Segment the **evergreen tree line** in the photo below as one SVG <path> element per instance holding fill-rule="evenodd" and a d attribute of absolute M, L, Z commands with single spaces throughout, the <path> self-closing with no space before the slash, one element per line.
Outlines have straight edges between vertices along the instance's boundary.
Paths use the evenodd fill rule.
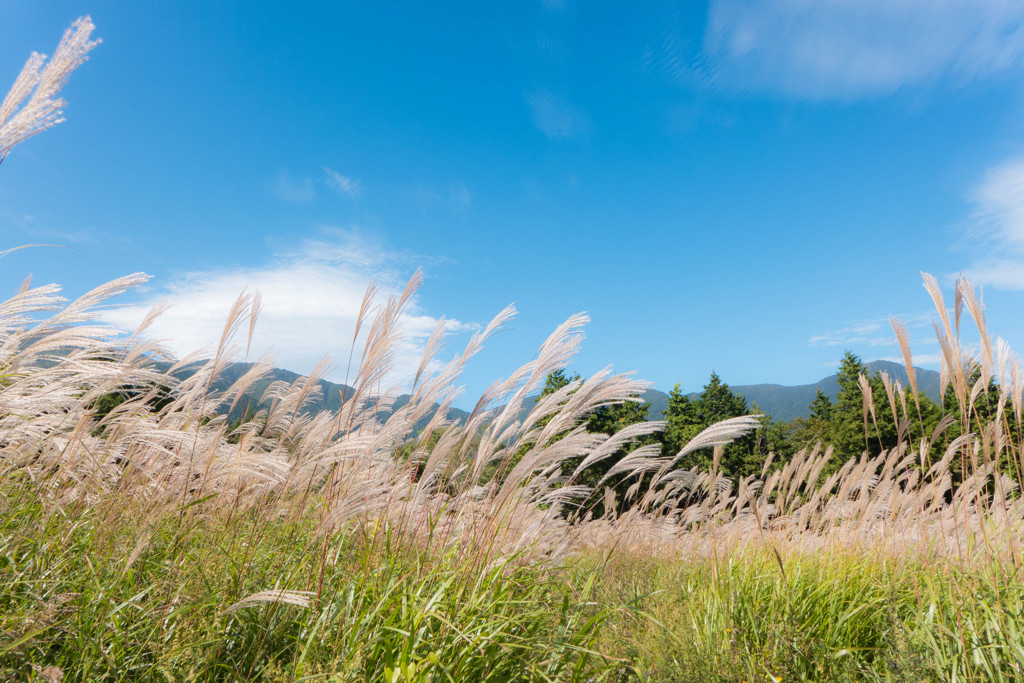
<path fill-rule="evenodd" d="M 998 388 L 991 380 L 986 391 L 980 391 L 972 406 L 963 406 L 949 386 L 940 404 L 925 394 L 916 393 L 879 373 L 869 374 L 866 366 L 858 356 L 848 350 L 841 359 L 838 374 L 839 390 L 835 402 L 820 390 L 810 405 L 808 417 L 779 422 L 764 414 L 762 428 L 725 447 L 718 467 L 721 474 L 734 480 L 751 475 L 759 476 L 767 468 L 780 467 L 802 448 L 812 448 L 819 443 L 834 450 L 825 474 L 837 471 L 848 459 L 876 455 L 904 443 L 918 450 L 923 437 L 929 445 L 918 464 L 926 467 L 943 456 L 950 443 L 963 433 L 965 423 L 973 433 L 981 434 L 987 424 L 997 417 Z M 760 409 L 735 392 L 714 372 L 697 396 L 684 395 L 678 384 L 670 391 L 667 409 L 659 416 L 649 415 L 650 404 L 632 402 L 603 407 L 591 415 L 587 423 L 587 431 L 612 434 L 628 425 L 650 419 L 665 419 L 665 430 L 630 445 L 584 474 L 583 484 L 594 486 L 616 462 L 638 446 L 660 443 L 663 456 L 675 456 L 686 443 L 710 425 L 731 417 L 762 414 Z M 683 469 L 709 470 L 713 455 L 707 448 L 682 457 L 677 466 Z M 543 397 L 581 378 L 558 370 L 547 377 Z M 1021 481 L 1018 459 L 1009 455 L 1018 451 L 1010 444 L 1000 465 L 1016 481 Z M 951 465 L 955 485 L 972 467 L 960 453 Z M 1000 418 L 1009 421 L 1007 433 L 1020 437 L 1020 428 L 1014 421 L 1013 410 L 1005 410 Z M 612 485 L 620 503 L 633 480 Z M 603 508 L 604 494 L 597 492 L 589 507 L 599 514 Z M 976 369 L 971 383 L 976 382 L 981 373 Z"/>

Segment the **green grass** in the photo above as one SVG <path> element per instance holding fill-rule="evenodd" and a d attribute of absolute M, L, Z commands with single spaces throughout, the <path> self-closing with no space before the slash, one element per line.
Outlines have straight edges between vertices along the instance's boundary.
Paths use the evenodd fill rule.
<path fill-rule="evenodd" d="M 112 511 L 90 510 L 76 517 L 48 512 L 26 494 L 7 490 L 0 531 L 0 679 L 26 679 L 35 670 L 55 665 L 65 672 L 65 681 L 247 681 L 251 680 L 412 681 L 585 680 L 606 665 L 593 646 L 606 612 L 594 607 L 593 586 L 565 581 L 566 570 L 508 561 L 484 568 L 454 554 L 439 554 L 389 537 L 386 529 L 333 536 L 324 544 L 308 523 L 250 517 L 228 521 L 195 507 L 153 529 L 139 529 L 130 510 L 114 517 Z M 304 590 L 318 585 L 321 562 L 325 568 L 320 597 L 313 595 L 309 607 L 277 603 L 228 609 L 250 594 L 270 589 Z"/>
<path fill-rule="evenodd" d="M 104 331 L 83 327 L 89 307 L 142 280 L 131 276 L 70 305 L 49 328 L 26 330 L 23 320 L 60 305 L 52 289 L 24 291 L 0 318 L 8 334 L 8 374 L 0 390 L 0 680 L 127 681 L 622 681 L 1012 681 L 1024 678 L 1024 597 L 1019 544 L 1024 516 L 1016 483 L 996 473 L 998 443 L 1020 453 L 1007 420 L 980 424 L 981 439 L 964 436 L 923 476 L 910 446 L 849 462 L 818 487 L 829 452 L 800 452 L 779 469 L 733 483 L 718 471 L 724 444 L 757 426 L 755 418 L 734 418 L 698 434 L 684 449 L 713 448 L 710 473 L 674 471 L 671 457 L 656 453 L 621 461 L 648 487 L 635 507 L 599 520 L 565 513 L 594 492 L 567 476 L 571 462 L 598 461 L 621 446 L 614 436 L 592 434 L 579 427 L 595 409 L 636 396 L 639 384 L 621 375 L 600 375 L 547 396 L 524 422 L 517 418 L 527 396 L 576 349 L 578 316 L 558 328 L 533 361 L 494 388 L 465 426 L 433 418 L 445 431 L 412 434 L 412 425 L 452 395 L 458 363 L 382 422 L 371 399 L 388 368 L 401 302 L 380 307 L 354 391 L 341 414 L 305 415 L 306 379 L 275 388 L 270 407 L 234 428 L 214 410 L 256 382 L 259 367 L 223 391 L 211 391 L 211 379 L 227 360 L 219 355 L 183 381 L 150 367 L 150 357 L 106 344 Z M 98 419 L 95 399 L 128 385 L 138 394 Z M 946 501 L 946 485 L 967 453 L 973 465 Z M 259 302 L 242 297 L 228 327 L 237 327 Z"/>
<path fill-rule="evenodd" d="M 782 565 L 772 551 L 749 551 L 723 559 L 627 563 L 604 573 L 601 600 L 630 605 L 604 626 L 601 645 L 608 654 L 631 660 L 628 673 L 632 679 L 648 681 L 925 681 L 930 680 L 999 681 L 1020 680 L 1024 671 L 1021 631 L 1024 587 L 1019 578 L 1003 576 L 993 564 L 972 570 L 956 566 L 907 561 L 864 553 L 831 553 L 789 556 Z"/>
<path fill-rule="evenodd" d="M 724 445 L 761 424 L 752 417 L 733 418 L 697 434 L 677 455 L 633 455 L 621 471 L 645 483 L 637 507 L 601 521 L 566 514 L 577 501 L 602 495 L 568 473 L 580 462 L 598 463 L 622 446 L 612 435 L 596 436 L 579 428 L 600 408 L 636 399 L 646 385 L 623 375 L 599 374 L 548 394 L 520 421 L 527 399 L 574 355 L 586 316 L 572 316 L 549 337 L 532 360 L 489 389 L 463 426 L 445 419 L 463 365 L 515 312 L 506 308 L 439 374 L 419 379 L 410 402 L 378 421 L 381 385 L 391 372 L 403 312 L 423 278 L 417 272 L 401 296 L 376 306 L 371 286 L 355 328 L 365 330 L 365 346 L 341 412 L 312 416 L 302 409 L 325 368 L 263 396 L 258 413 L 233 426 L 217 411 L 260 387 L 269 367 L 250 369 L 226 390 L 213 391 L 214 377 L 228 365 L 233 334 L 247 325 L 250 343 L 261 299 L 244 293 L 231 310 L 217 354 L 184 379 L 157 370 L 161 351 L 138 338 L 116 339 L 90 323 L 107 299 L 146 281 L 141 273 L 105 284 L 68 305 L 53 286 L 23 289 L 0 308 L 0 679 L 16 681 L 404 681 L 730 681 L 1012 681 L 1024 679 L 1024 575 L 1021 568 L 1021 382 L 1020 362 L 988 337 L 981 299 L 967 281 L 957 281 L 954 307 L 946 307 L 937 279 L 923 276 L 943 325 L 936 328 L 947 376 L 961 409 L 953 411 L 959 438 L 930 440 L 950 447 L 938 464 L 925 463 L 930 446 L 908 436 L 915 416 L 887 385 L 889 406 L 904 443 L 877 457 L 830 464 L 827 452 L 800 452 L 779 469 L 734 482 L 719 475 Z M 91 20 L 76 21 L 53 61 L 30 60 L 13 93 L 13 114 L 38 83 L 75 68 L 90 49 Z M 35 108 L 0 153 L 52 124 L 61 103 Z M 708 473 L 673 471 L 674 459 L 699 448 L 713 448 Z M 964 306 L 980 332 L 980 354 L 970 354 L 958 336 Z M 908 369 L 914 367 L 905 326 L 893 324 Z M 425 369 L 445 336 L 440 329 L 425 348 Z M 815 553 L 769 546 L 777 540 L 822 549 Z M 869 414 L 879 428 L 869 384 L 862 375 Z M 412 427 L 432 414 L 429 426 L 417 435 Z M 819 472 L 835 473 L 819 487 Z"/>
<path fill-rule="evenodd" d="M 28 485 L 4 487 L 0 529 L 0 679 L 44 680 L 36 673 L 51 665 L 62 669 L 65 681 L 546 681 L 829 681 L 1020 680 L 1024 667 L 1024 584 L 993 561 L 973 567 L 852 552 L 780 555 L 751 547 L 730 556 L 670 560 L 616 555 L 575 557 L 557 567 L 512 559 L 481 567 L 475 557 L 437 550 L 428 539 L 399 538 L 386 527 L 367 527 L 324 539 L 306 517 L 265 519 L 254 513 L 228 518 L 212 505 L 193 505 L 151 527 L 142 511 L 104 506 L 62 512 L 44 505 Z M 312 590 L 308 608 L 279 602 L 229 609 L 248 595 L 269 589 Z"/>

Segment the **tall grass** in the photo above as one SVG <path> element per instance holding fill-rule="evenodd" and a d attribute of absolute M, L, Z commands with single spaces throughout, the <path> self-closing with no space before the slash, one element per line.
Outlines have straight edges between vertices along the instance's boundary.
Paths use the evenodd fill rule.
<path fill-rule="evenodd" d="M 140 330 L 125 338 L 93 323 L 98 307 L 145 279 L 134 274 L 66 303 L 52 286 L 24 289 L 0 306 L 0 434 L 0 563 L 0 665 L 11 676 L 58 670 L 74 680 L 291 680 L 333 676 L 338 680 L 591 680 L 598 676 L 669 680 L 756 680 L 760 677 L 895 679 L 908 676 L 1014 680 L 1022 667 L 1020 549 L 1022 505 L 1005 463 L 1020 456 L 1011 418 L 1020 374 L 1004 345 L 990 362 L 961 360 L 961 372 L 979 374 L 966 398 L 988 386 L 985 367 L 1005 369 L 994 402 L 1001 418 L 976 425 L 977 415 L 962 410 L 963 428 L 936 463 L 925 459 L 941 436 L 849 462 L 822 478 L 831 450 L 817 447 L 734 483 L 716 472 L 722 445 L 757 425 L 744 417 L 712 426 L 671 459 L 650 447 L 637 449 L 614 467 L 638 481 L 625 512 L 594 519 L 576 508 L 592 491 L 576 482 L 581 471 L 661 424 L 634 425 L 616 435 L 589 434 L 583 423 L 597 406 L 636 398 L 645 384 L 606 371 L 545 398 L 518 419 L 548 373 L 567 364 L 579 343 L 583 316 L 574 316 L 552 334 L 532 360 L 489 389 L 462 425 L 447 418 L 461 367 L 514 312 L 506 309 L 439 373 L 421 372 L 408 403 L 392 411 L 395 393 L 375 390 L 387 375 L 401 315 L 419 283 L 418 275 L 401 296 L 376 304 L 370 290 L 360 322 L 361 361 L 340 412 L 304 412 L 317 390 L 316 375 L 269 385 L 260 410 L 234 426 L 224 416 L 271 367 L 258 362 L 226 390 L 216 391 L 214 378 L 247 343 L 232 343 L 238 331 L 252 332 L 259 298 L 244 294 L 233 308 L 213 357 L 159 364 L 169 357 Z M 716 450 L 709 472 L 674 469 L 674 462 L 696 447 Z M 115 392 L 130 398 L 101 412 L 99 399 Z M 957 295 L 981 312 L 968 284 L 961 283 Z M 897 419 L 912 420 L 913 405 L 895 407 Z M 963 354 L 953 328 L 943 346 Z M 954 487 L 953 464 L 966 469 Z"/>
<path fill-rule="evenodd" d="M 144 335 L 158 311 L 128 337 L 95 324 L 98 309 L 146 279 L 136 273 L 67 303 L 56 286 L 24 287 L 0 306 L 0 677 L 45 681 L 505 680 L 1016 680 L 1024 667 L 1020 477 L 1023 374 L 1017 357 L 988 333 L 982 301 L 967 281 L 957 281 L 950 310 L 934 277 L 924 283 L 936 306 L 943 382 L 956 398 L 956 408 L 927 438 L 911 442 L 909 425 L 921 420 L 909 340 L 898 320 L 893 327 L 908 367 L 910 392 L 884 377 L 888 405 L 876 405 L 864 380 L 864 422 L 892 419 L 901 440 L 896 448 L 840 464 L 824 443 L 734 482 L 717 467 L 725 444 L 760 425 L 753 416 L 715 424 L 670 458 L 653 445 L 634 449 L 606 474 L 632 482 L 623 500 L 597 519 L 580 506 L 593 497 L 581 474 L 664 424 L 635 424 L 612 436 L 588 433 L 585 420 L 598 407 L 638 399 L 645 383 L 607 370 L 532 402 L 548 374 L 567 365 L 581 342 L 585 315 L 573 316 L 553 332 L 533 358 L 485 391 L 464 423 L 449 418 L 463 367 L 516 312 L 506 308 L 437 373 L 430 372 L 446 332 L 441 323 L 430 339 L 408 403 L 396 408 L 397 390 L 384 390 L 402 317 L 422 280 L 417 273 L 401 295 L 380 300 L 368 289 L 352 342 L 351 391 L 336 412 L 308 412 L 327 362 L 296 382 L 272 382 L 251 412 L 252 392 L 272 367 L 261 358 L 225 390 L 215 381 L 238 355 L 248 355 L 261 301 L 253 294 L 237 299 L 214 351 L 176 359 Z M 92 46 L 88 19 L 75 24 L 51 62 L 34 55 L 0 110 L 0 156 L 60 116 L 56 91 Z M 700 447 L 714 449 L 710 471 L 678 469 L 680 459 Z M 965 309 L 981 340 L 973 354 L 961 340 Z"/>
<path fill-rule="evenodd" d="M 260 362 L 224 391 L 213 391 L 213 379 L 230 362 L 233 333 L 250 325 L 259 301 L 246 295 L 234 306 L 215 354 L 207 360 L 182 359 L 163 371 L 161 349 L 135 334 L 125 339 L 91 323 L 97 306 L 145 278 L 130 275 L 65 305 L 52 287 L 25 289 L 0 307 L 2 382 L 0 389 L 0 495 L 3 499 L 0 662 L 9 675 L 55 667 L 80 680 L 299 678 L 329 673 L 345 680 L 421 680 L 440 675 L 454 680 L 581 679 L 607 663 L 591 646 L 606 614 L 592 603 L 593 584 L 569 586 L 557 561 L 571 552 L 564 510 L 586 492 L 559 470 L 567 457 L 598 457 L 617 440 L 585 433 L 582 424 L 588 412 L 611 401 L 632 400 L 643 385 L 625 376 L 605 373 L 537 407 L 522 424 L 517 415 L 551 370 L 566 363 L 580 341 L 578 315 L 556 330 L 533 360 L 487 391 L 464 426 L 447 418 L 459 369 L 512 313 L 509 309 L 472 339 L 466 352 L 435 375 L 420 378 L 408 403 L 380 418 L 395 396 L 374 390 L 388 371 L 400 314 L 418 285 L 417 276 L 401 297 L 364 305 L 365 342 L 352 393 L 337 413 L 306 414 L 302 409 L 316 394 L 316 376 L 270 385 L 264 398 L 269 408 L 232 427 L 224 415 L 271 366 Z M 112 392 L 131 397 L 102 414 L 96 404 Z M 411 429 L 426 415 L 431 419 L 419 437 Z M 445 432 L 427 453 L 427 434 Z"/>
<path fill-rule="evenodd" d="M 345 533 L 332 536 L 327 547 L 329 569 L 322 578 L 314 528 L 303 520 L 240 518 L 227 522 L 216 513 L 186 523 L 174 518 L 144 530 L 127 515 L 115 521 L 86 513 L 70 521 L 22 499 L 3 521 L 4 578 L 0 580 L 1 674 L 11 679 L 56 666 L 71 680 L 444 680 L 578 680 L 588 661 L 601 616 L 589 611 L 590 597 L 557 581 L 557 572 L 504 561 L 480 569 L 457 558 Z M 309 587 L 321 586 L 320 599 Z"/>

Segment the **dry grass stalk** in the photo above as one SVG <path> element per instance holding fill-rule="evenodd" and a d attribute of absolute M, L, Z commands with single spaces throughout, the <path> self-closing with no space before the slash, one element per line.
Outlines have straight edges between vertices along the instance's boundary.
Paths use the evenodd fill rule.
<path fill-rule="evenodd" d="M 86 16 L 75 21 L 65 33 L 52 58 L 47 62 L 46 56 L 38 53 L 32 53 L 0 107 L 0 164 L 14 146 L 34 135 L 63 121 L 63 108 L 67 103 L 57 95 L 67 81 L 71 73 L 86 60 L 88 52 L 100 42 L 88 40 L 94 28 L 90 18 Z"/>
<path fill-rule="evenodd" d="M 241 348 L 232 338 L 245 329 L 250 341 L 260 303 L 255 295 L 243 295 L 232 309 L 213 358 L 183 360 L 160 372 L 161 349 L 135 333 L 125 339 L 91 322 L 99 305 L 145 279 L 138 274 L 106 285 L 66 305 L 53 287 L 27 288 L 0 305 L 0 430 L 0 474 L 28 476 L 56 507 L 132 501 L 155 519 L 212 496 L 201 508 L 207 512 L 257 510 L 262 514 L 318 514 L 322 534 L 356 526 L 372 534 L 383 525 L 410 540 L 430 538 L 432 546 L 474 553 L 485 563 L 517 553 L 556 558 L 583 547 L 645 548 L 644 553 L 712 553 L 714 548 L 756 543 L 804 551 L 841 546 L 893 550 L 910 545 L 934 554 L 962 558 L 974 535 L 994 537 L 993 525 L 1018 535 L 1024 521 L 1017 482 L 997 467 L 1002 459 L 1020 460 L 1019 439 L 1008 433 L 1011 415 L 1020 414 L 1020 364 L 1001 343 L 990 346 L 1001 381 L 996 419 L 976 434 L 970 430 L 973 411 L 945 418 L 929 437 L 911 445 L 901 428 L 899 445 L 872 458 L 852 459 L 824 478 L 833 451 L 815 446 L 776 466 L 768 462 L 760 474 L 733 481 L 718 473 L 676 469 L 679 459 L 699 448 L 714 448 L 716 466 L 724 444 L 760 426 L 756 416 L 734 418 L 708 428 L 672 457 L 663 457 L 657 445 L 638 448 L 615 464 L 597 487 L 621 475 L 630 481 L 625 511 L 569 524 L 567 517 L 592 491 L 579 483 L 582 474 L 634 440 L 662 428 L 661 422 L 632 425 L 614 435 L 590 434 L 583 428 L 588 415 L 601 406 L 636 399 L 647 384 L 606 370 L 543 398 L 521 419 L 522 410 L 550 372 L 565 365 L 578 347 L 585 316 L 572 316 L 545 341 L 535 358 L 486 391 L 464 424 L 453 422 L 446 411 L 460 391 L 456 382 L 465 363 L 515 312 L 508 308 L 435 375 L 427 371 L 445 335 L 441 327 L 432 335 L 409 402 L 394 410 L 396 391 L 379 389 L 389 370 L 403 312 L 419 282 L 415 277 L 403 294 L 377 307 L 369 290 L 360 326 L 367 331 L 353 390 L 336 413 L 308 413 L 329 362 L 323 360 L 308 377 L 267 387 L 257 413 L 232 429 L 222 411 L 240 405 L 271 365 L 263 358 L 222 391 L 214 381 Z M 951 353 L 945 364 L 951 385 L 977 400 L 989 384 L 963 378 L 978 365 L 964 358 L 953 326 L 940 330 Z M 893 418 L 907 421 L 902 387 L 883 378 Z M 98 398 L 128 389 L 128 399 L 101 417 L 94 412 Z M 957 422 L 968 427 L 933 463 L 929 458 Z M 864 378 L 865 417 L 880 422 Z M 961 298 L 974 316 L 981 306 L 967 289 Z M 417 435 L 415 425 L 426 418 L 429 426 Z"/>
<path fill-rule="evenodd" d="M 225 610 L 225 615 L 244 608 L 270 604 L 287 604 L 307 609 L 314 594 L 308 591 L 293 591 L 281 589 L 258 592 L 250 595 L 235 603 Z"/>

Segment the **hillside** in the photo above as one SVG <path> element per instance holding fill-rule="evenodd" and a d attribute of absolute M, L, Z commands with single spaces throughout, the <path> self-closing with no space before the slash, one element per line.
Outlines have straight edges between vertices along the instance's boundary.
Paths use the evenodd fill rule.
<path fill-rule="evenodd" d="M 240 401 L 230 417 L 237 418 L 248 409 L 256 410 L 261 405 L 259 400 L 271 384 L 278 381 L 292 383 L 302 375 L 282 368 L 274 368 L 261 380 L 255 383 L 246 395 L 249 399 Z M 307 404 L 307 412 L 314 413 L 324 410 L 336 411 L 340 409 L 343 398 L 348 399 L 354 390 L 349 386 L 324 380 L 319 380 L 320 396 Z M 250 368 L 252 364 L 236 362 L 230 364 L 216 379 L 212 388 L 216 391 L 224 391 Z M 469 415 L 468 411 L 452 408 L 449 412 L 451 418 L 459 422 L 464 421 Z M 401 394 L 394 403 L 394 411 L 407 404 L 410 398 L 410 394 Z M 429 421 L 430 414 L 414 427 L 418 431 Z M 386 418 L 392 411 L 382 411 L 381 418 Z M 187 370 L 178 376 L 188 376 Z"/>
<path fill-rule="evenodd" d="M 811 384 L 789 386 L 777 384 L 730 385 L 731 389 L 745 398 L 750 405 L 756 404 L 761 410 L 777 420 L 787 421 L 808 415 L 808 408 L 819 388 L 834 401 L 837 396 L 839 387 L 836 373 Z M 342 398 L 351 396 L 352 388 L 342 384 L 320 380 L 321 396 L 307 406 L 311 412 L 340 409 Z M 248 393 L 252 399 L 249 405 L 255 405 L 268 386 L 275 381 L 294 382 L 300 374 L 281 368 L 275 368 Z M 940 375 L 936 371 L 917 368 L 918 386 L 924 394 L 936 400 L 940 399 Z M 667 409 L 668 393 L 652 388 L 644 393 L 644 399 L 649 405 L 649 419 L 662 419 L 662 411 Z M 888 361 L 873 361 L 865 364 L 872 373 L 884 371 L 905 386 L 909 382 L 903 365 Z M 217 381 L 215 389 L 225 389 L 251 366 L 244 363 L 232 363 Z M 453 408 L 450 416 L 460 423 L 469 415 L 467 411 Z M 409 395 L 404 393 L 395 402 L 396 409 L 408 403 Z M 523 410 L 528 411 L 532 404 L 529 400 Z M 700 392 L 692 392 L 689 396 L 695 396 Z"/>
<path fill-rule="evenodd" d="M 839 389 L 837 374 L 831 374 L 812 384 L 787 386 L 776 384 L 730 385 L 731 389 L 745 398 L 750 405 L 757 404 L 761 411 L 770 415 L 777 420 L 787 421 L 808 415 L 808 407 L 814 399 L 819 388 L 834 401 Z M 918 386 L 922 393 L 936 400 L 940 400 L 940 373 L 916 367 Z M 884 371 L 905 386 L 909 383 L 906 371 L 902 364 L 882 360 L 865 363 L 871 373 Z M 651 419 L 661 419 L 661 412 L 667 408 L 668 395 L 660 390 L 648 390 L 643 397 L 650 404 L 649 415 Z M 695 396 L 700 392 L 693 392 L 689 396 Z"/>

